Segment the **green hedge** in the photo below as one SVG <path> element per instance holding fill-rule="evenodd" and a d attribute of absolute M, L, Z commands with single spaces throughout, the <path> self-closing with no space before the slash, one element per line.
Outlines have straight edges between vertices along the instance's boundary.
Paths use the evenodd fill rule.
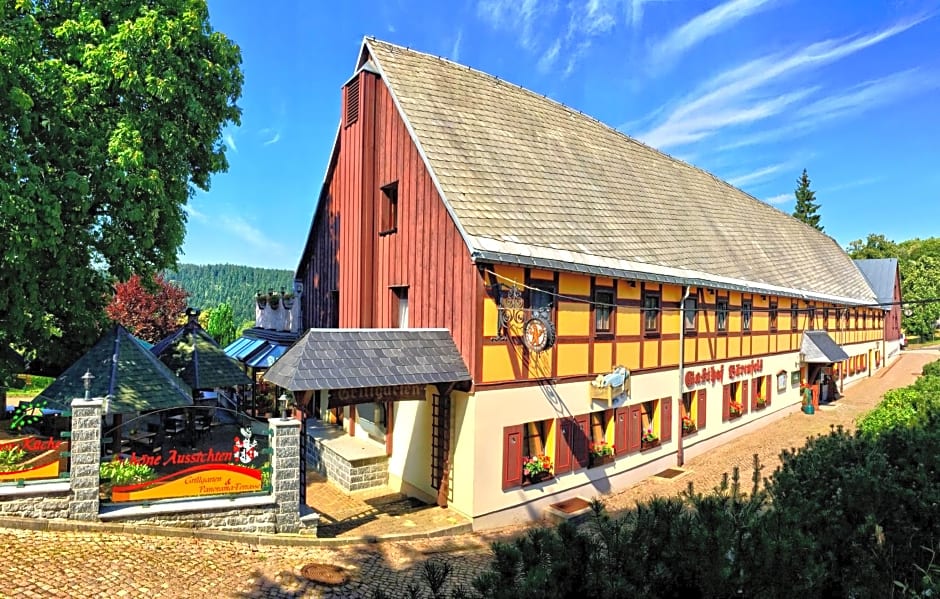
<path fill-rule="evenodd" d="M 934 412 L 940 412 L 940 360 L 924 365 L 921 377 L 911 385 L 886 392 L 881 403 L 858 422 L 858 427 L 863 433 L 876 435 L 898 427 L 907 428 L 924 426 L 927 422 L 930 414 Z"/>

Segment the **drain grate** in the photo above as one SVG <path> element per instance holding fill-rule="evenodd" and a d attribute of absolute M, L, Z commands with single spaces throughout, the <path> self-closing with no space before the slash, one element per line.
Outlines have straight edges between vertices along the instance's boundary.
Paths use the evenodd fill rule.
<path fill-rule="evenodd" d="M 655 475 L 657 478 L 672 479 L 688 472 L 685 470 L 673 468 L 669 468 Z"/>
<path fill-rule="evenodd" d="M 348 581 L 349 576 L 345 569 L 336 565 L 319 563 L 310 563 L 301 568 L 301 575 L 305 578 L 309 580 L 320 584 L 332 586 L 344 584 Z"/>
<path fill-rule="evenodd" d="M 584 499 L 579 497 L 568 499 L 551 505 L 551 507 L 567 514 L 571 514 L 590 507 L 590 503 Z"/>

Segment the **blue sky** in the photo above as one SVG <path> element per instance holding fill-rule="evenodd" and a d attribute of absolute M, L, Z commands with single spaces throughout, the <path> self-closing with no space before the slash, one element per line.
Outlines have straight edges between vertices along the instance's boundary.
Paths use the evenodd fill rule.
<path fill-rule="evenodd" d="M 181 263 L 229 263 L 295 269 L 305 241 L 339 119 L 341 86 L 352 72 L 365 34 L 454 60 L 552 97 L 670 154 L 705 169 L 786 212 L 793 212 L 795 180 L 806 167 L 820 203 L 824 229 L 843 246 L 874 231 L 896 240 L 940 235 L 940 0 L 565 0 L 343 1 L 269 0 L 262 3 L 209 0 L 212 24 L 241 45 L 245 78 L 241 126 L 226 131 L 230 170 L 213 178 L 211 191 L 198 193 L 190 202 L 188 231 Z"/>

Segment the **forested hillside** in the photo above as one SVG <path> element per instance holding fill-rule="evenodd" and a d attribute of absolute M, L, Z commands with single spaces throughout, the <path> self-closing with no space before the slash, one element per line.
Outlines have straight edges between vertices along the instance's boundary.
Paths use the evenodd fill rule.
<path fill-rule="evenodd" d="M 282 288 L 291 289 L 293 280 L 293 273 L 288 270 L 270 269 L 228 264 L 204 265 L 180 264 L 178 270 L 165 272 L 166 280 L 175 282 L 190 293 L 189 305 L 202 310 L 214 308 L 223 302 L 233 307 L 235 324 L 254 319 L 255 294 L 258 290 L 267 291 L 272 288 L 278 291 Z"/>

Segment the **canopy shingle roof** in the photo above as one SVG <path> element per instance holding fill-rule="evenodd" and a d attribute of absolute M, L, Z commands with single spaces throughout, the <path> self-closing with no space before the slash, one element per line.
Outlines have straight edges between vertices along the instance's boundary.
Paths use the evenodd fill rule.
<path fill-rule="evenodd" d="M 150 351 L 193 389 L 201 390 L 231 387 L 251 384 L 251 380 L 242 370 L 236 361 L 229 357 L 208 333 L 197 324 L 189 323 L 153 346 Z"/>
<path fill-rule="evenodd" d="M 85 397 L 83 377 L 86 371 L 94 375 L 91 387 L 91 397 L 101 397 L 110 396 L 110 411 L 114 413 L 127 413 L 192 405 L 192 390 L 125 329 L 121 325 L 116 325 L 39 395 L 47 400 L 51 409 L 69 410 L 73 399 Z"/>
<path fill-rule="evenodd" d="M 263 375 L 266 380 L 291 391 L 331 389 L 347 389 L 396 385 L 471 382 L 471 377 L 448 330 L 444 329 L 310 329 Z"/>
<path fill-rule="evenodd" d="M 820 330 L 804 331 L 802 339 L 801 348 L 802 360 L 807 363 L 835 363 L 840 362 L 849 358 L 847 354 L 829 335 L 826 331 Z"/>
<path fill-rule="evenodd" d="M 369 38 L 359 63 L 369 60 L 388 86 L 475 260 L 483 262 L 507 262 L 608 275 L 713 286 L 870 304 L 874 295 L 856 266 L 833 239 L 707 173 L 649 147 L 581 113 L 539 95 L 463 65 Z"/>

